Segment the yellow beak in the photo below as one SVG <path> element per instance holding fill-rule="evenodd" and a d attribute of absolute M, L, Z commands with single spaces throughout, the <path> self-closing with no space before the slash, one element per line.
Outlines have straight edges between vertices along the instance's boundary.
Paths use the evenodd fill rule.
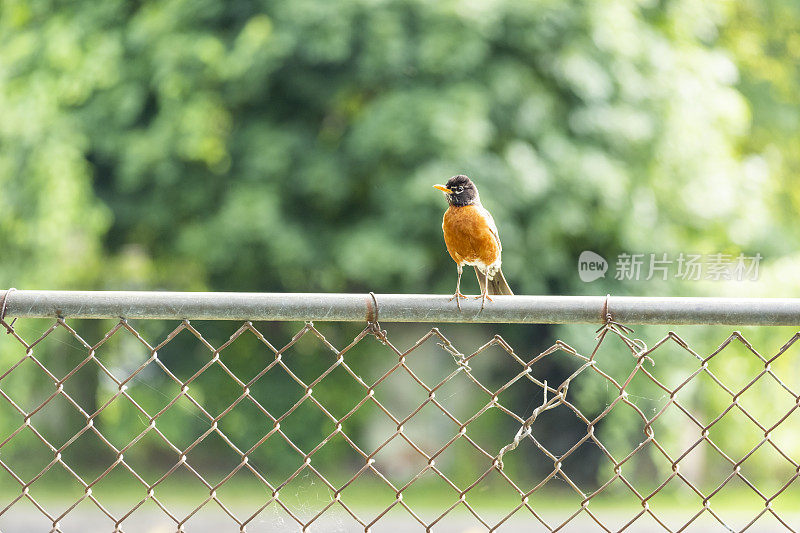
<path fill-rule="evenodd" d="M 444 192 L 451 195 L 452 191 L 446 187 L 442 185 L 436 184 L 437 185 L 433 185 L 433 187 Z"/>

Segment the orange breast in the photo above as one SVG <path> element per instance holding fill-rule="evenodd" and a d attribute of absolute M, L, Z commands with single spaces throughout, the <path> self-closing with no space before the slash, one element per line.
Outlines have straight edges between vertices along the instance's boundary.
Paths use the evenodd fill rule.
<path fill-rule="evenodd" d="M 500 258 L 500 248 L 485 218 L 475 206 L 470 205 L 461 207 L 450 206 L 444 214 L 443 225 L 443 230 L 446 247 L 453 260 L 459 264 L 469 264 L 480 263 L 489 266 Z"/>

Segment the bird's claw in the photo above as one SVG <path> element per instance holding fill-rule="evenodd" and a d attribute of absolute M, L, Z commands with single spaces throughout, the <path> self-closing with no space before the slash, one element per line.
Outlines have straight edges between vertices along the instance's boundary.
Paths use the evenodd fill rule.
<path fill-rule="evenodd" d="M 468 297 L 464 295 L 457 291 L 448 301 L 456 300 L 459 311 L 461 310 L 460 303 L 460 299 L 467 299 Z"/>
<path fill-rule="evenodd" d="M 485 301 L 487 300 L 491 302 L 494 302 L 488 294 L 483 294 L 478 296 L 472 297 L 474 299 L 481 299 L 481 306 L 479 312 L 479 313 L 482 312 L 485 306 Z"/>

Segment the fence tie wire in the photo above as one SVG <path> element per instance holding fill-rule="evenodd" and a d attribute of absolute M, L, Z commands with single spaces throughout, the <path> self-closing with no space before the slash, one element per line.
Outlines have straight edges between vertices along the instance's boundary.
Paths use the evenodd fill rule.
<path fill-rule="evenodd" d="M 16 323 L 17 318 L 13 319 L 10 324 L 6 323 L 5 318 L 7 307 L 7 300 L 10 293 L 18 289 L 12 287 L 6 290 L 3 295 L 2 299 L 0 302 L 0 322 L 6 329 L 6 333 L 9 334 L 13 332 L 13 328 L 15 321 Z"/>
<path fill-rule="evenodd" d="M 598 338 L 606 332 L 606 331 L 615 329 L 624 334 L 628 334 L 633 333 L 633 329 L 619 322 L 614 320 L 609 306 L 610 294 L 607 294 L 603 306 L 601 316 L 602 314 L 603 324 L 596 331 Z"/>
<path fill-rule="evenodd" d="M 654 366 L 655 364 L 652 358 L 646 355 L 648 348 L 645 342 L 640 339 L 630 337 L 634 333 L 634 329 L 614 320 L 609 304 L 610 294 L 607 294 L 603 305 L 602 312 L 603 324 L 596 331 L 596 340 L 601 341 L 609 331 L 614 333 L 631 349 L 633 356 L 640 360 L 647 360 Z M 596 351 L 591 354 L 593 359 Z"/>
<path fill-rule="evenodd" d="M 379 306 L 374 292 L 370 291 L 369 294 L 371 301 L 367 299 L 367 314 L 366 318 L 367 322 L 367 327 L 372 334 L 385 346 L 387 341 L 386 336 L 386 331 L 382 330 L 378 320 L 379 316 Z"/>

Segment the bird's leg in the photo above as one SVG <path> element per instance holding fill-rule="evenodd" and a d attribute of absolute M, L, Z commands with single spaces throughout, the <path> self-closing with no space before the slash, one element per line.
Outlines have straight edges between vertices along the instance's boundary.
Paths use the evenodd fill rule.
<path fill-rule="evenodd" d="M 460 293 L 460 282 L 463 270 L 462 265 L 457 263 L 458 278 L 457 279 L 457 286 L 455 294 L 451 297 L 449 301 L 456 300 L 459 311 L 461 310 L 460 303 L 460 299 L 462 298 L 466 299 L 466 296 Z"/>
<path fill-rule="evenodd" d="M 487 272 L 486 278 L 486 282 L 482 287 L 481 294 L 472 298 L 477 299 L 481 299 L 481 307 L 479 312 L 483 310 L 485 305 L 485 301 L 488 300 L 491 302 L 493 301 L 488 294 L 488 288 L 490 279 Z"/>
<path fill-rule="evenodd" d="M 485 301 L 488 299 L 489 301 L 493 301 L 488 295 L 488 278 L 487 280 L 486 287 L 484 287 L 484 288 L 481 295 L 481 307 L 479 312 L 483 310 L 485 305 Z"/>

